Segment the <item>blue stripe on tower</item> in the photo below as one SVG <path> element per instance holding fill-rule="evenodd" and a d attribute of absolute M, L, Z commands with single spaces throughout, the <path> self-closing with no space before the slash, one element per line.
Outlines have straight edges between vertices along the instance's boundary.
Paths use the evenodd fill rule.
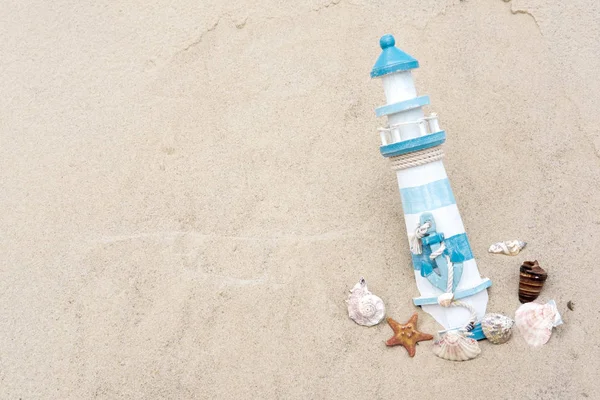
<path fill-rule="evenodd" d="M 426 105 L 430 105 L 430 100 L 429 96 L 422 96 L 415 98 L 383 106 L 376 108 L 376 116 L 379 117 L 396 113 L 420 107 Z"/>
<path fill-rule="evenodd" d="M 400 191 L 403 208 L 405 214 L 416 214 L 455 204 L 456 202 L 448 179 L 443 179 L 420 186 L 400 189 Z"/>

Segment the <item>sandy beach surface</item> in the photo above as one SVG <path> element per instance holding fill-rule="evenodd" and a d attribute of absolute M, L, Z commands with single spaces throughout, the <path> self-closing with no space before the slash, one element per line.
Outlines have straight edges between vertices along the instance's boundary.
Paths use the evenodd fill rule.
<path fill-rule="evenodd" d="M 597 251 L 600 246 L 600 7 L 596 1 L 548 2 L 540 0 L 423 0 L 407 2 L 352 0 L 268 1 L 68 1 L 40 2 L 8 0 L 0 5 L 0 399 L 482 399 L 600 399 L 600 320 Z M 522 261 L 537 259 L 550 274 L 540 300 L 555 299 L 564 321 L 545 346 L 533 350 L 517 335 L 504 346 L 481 342 L 481 356 L 461 364 L 435 358 L 429 342 L 420 343 L 412 360 L 404 349 L 383 345 L 393 332 L 386 324 L 362 328 L 348 318 L 344 301 L 350 288 L 364 275 L 371 290 L 385 301 L 389 316 L 404 322 L 417 310 L 420 330 L 434 334 L 441 326 L 411 302 L 417 296 L 395 174 L 379 152 L 378 127 L 386 123 L 373 110 L 386 103 L 381 83 L 368 75 L 380 51 L 378 39 L 387 32 L 395 35 L 398 46 L 419 60 L 421 67 L 414 72 L 418 93 L 432 98 L 427 110 L 437 112 L 447 135 L 445 163 L 480 272 L 493 281 L 487 311 L 513 315 L 517 307 L 518 268 Z M 526 240 L 529 246 L 517 258 L 487 254 L 490 243 L 510 239 Z"/>

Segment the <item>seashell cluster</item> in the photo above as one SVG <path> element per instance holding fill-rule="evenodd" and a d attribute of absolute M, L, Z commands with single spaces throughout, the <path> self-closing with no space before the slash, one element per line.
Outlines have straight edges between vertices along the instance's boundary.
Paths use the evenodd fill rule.
<path fill-rule="evenodd" d="M 520 333 L 528 344 L 535 347 L 543 345 L 549 341 L 553 327 L 560 325 L 562 321 L 555 302 L 551 299 L 547 304 L 531 303 L 524 304 L 517 309 L 515 316 L 516 325 Z"/>
<path fill-rule="evenodd" d="M 486 338 L 493 344 L 501 344 L 506 342 L 510 339 L 515 321 L 510 318 L 500 314 L 494 313 L 487 313 L 481 321 L 482 330 Z"/>
<path fill-rule="evenodd" d="M 525 247 L 527 243 L 523 241 L 515 240 L 509 240 L 511 241 L 498 242 L 491 245 L 489 249 L 489 253 L 510 255 L 513 256 L 517 255 Z"/>
<path fill-rule="evenodd" d="M 533 261 L 526 261 L 521 265 L 520 269 L 519 288 L 518 293 L 520 302 L 525 303 L 533 301 L 538 297 L 548 276 L 546 271 L 540 267 L 537 260 Z"/>
<path fill-rule="evenodd" d="M 433 353 L 437 356 L 444 359 L 452 361 L 466 361 L 477 357 L 481 352 L 477 341 L 467 336 L 469 333 L 457 330 L 449 331 L 435 341 L 433 345 Z"/>
<path fill-rule="evenodd" d="M 349 317 L 357 323 L 357 324 L 365 326 L 372 326 L 381 322 L 385 315 L 385 307 L 382 299 L 377 296 L 372 294 L 368 289 L 364 278 L 361 278 L 351 291 L 347 301 Z"/>

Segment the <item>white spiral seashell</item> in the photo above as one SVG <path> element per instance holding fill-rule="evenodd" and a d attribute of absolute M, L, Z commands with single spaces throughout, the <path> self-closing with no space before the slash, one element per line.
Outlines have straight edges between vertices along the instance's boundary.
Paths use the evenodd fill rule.
<path fill-rule="evenodd" d="M 381 322 L 385 315 L 385 307 L 382 299 L 368 291 L 365 280 L 362 278 L 353 288 L 347 301 L 348 305 L 348 313 L 350 318 L 360 325 L 367 326 L 372 326 Z"/>
<path fill-rule="evenodd" d="M 518 308 L 515 315 L 516 326 L 523 337 L 528 344 L 535 347 L 540 346 L 548 342 L 551 336 L 553 327 L 563 323 L 553 300 L 545 304 L 533 303 L 525 303 Z"/>
<path fill-rule="evenodd" d="M 466 333 L 459 331 L 449 331 L 440 338 L 435 341 L 433 347 L 433 353 L 437 356 L 444 359 L 452 361 L 466 361 L 477 357 L 482 352 L 476 340 L 468 337 Z"/>
<path fill-rule="evenodd" d="M 495 243 L 491 245 L 488 251 L 495 254 L 504 254 L 514 256 L 518 254 L 526 246 L 526 242 L 517 240 L 510 240 L 512 241 L 507 241 Z"/>

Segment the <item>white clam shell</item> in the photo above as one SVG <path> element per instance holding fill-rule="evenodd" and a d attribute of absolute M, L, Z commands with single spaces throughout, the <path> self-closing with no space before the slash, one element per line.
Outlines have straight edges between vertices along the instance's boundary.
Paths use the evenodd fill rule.
<path fill-rule="evenodd" d="M 437 356 L 444 359 L 452 361 L 466 361 L 477 357 L 482 352 L 477 341 L 471 338 L 467 337 L 467 334 L 461 331 L 449 331 L 435 341 L 433 345 L 433 353 Z"/>
<path fill-rule="evenodd" d="M 515 240 L 511 240 L 509 241 L 499 242 L 491 245 L 488 251 L 495 254 L 504 254 L 514 256 L 518 254 L 525 247 L 527 243 L 523 241 Z"/>
<path fill-rule="evenodd" d="M 493 313 L 487 313 L 481 321 L 482 330 L 487 339 L 492 343 L 497 344 L 501 344 L 506 342 L 510 339 L 515 321 L 508 317 L 501 314 Z"/>
<path fill-rule="evenodd" d="M 554 301 L 551 301 L 546 304 L 541 304 L 532 302 L 521 305 L 517 310 L 515 314 L 515 319 L 516 325 L 520 333 L 528 344 L 535 347 L 543 345 L 548 342 L 551 336 L 553 326 L 559 326 L 562 322 Z"/>
<path fill-rule="evenodd" d="M 347 301 L 348 307 L 348 313 L 350 318 L 360 325 L 367 326 L 372 326 L 381 322 L 385 315 L 385 306 L 381 298 L 371 293 L 368 289 L 365 281 L 362 277 L 361 280 L 355 285 L 351 291 Z"/>

